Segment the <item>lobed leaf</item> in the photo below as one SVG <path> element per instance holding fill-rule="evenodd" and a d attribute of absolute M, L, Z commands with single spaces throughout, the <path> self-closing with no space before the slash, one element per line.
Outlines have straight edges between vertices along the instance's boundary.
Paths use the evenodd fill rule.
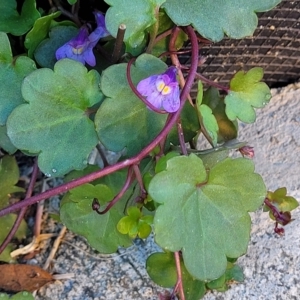
<path fill-rule="evenodd" d="M 261 12 L 269 10 L 279 4 L 281 0 L 266 0 L 262 1 L 258 0 L 213 0 L 189 0 L 187 5 L 183 5 L 182 0 L 168 0 L 162 5 L 166 12 L 175 24 L 182 26 L 192 25 L 202 36 L 215 42 L 222 40 L 225 34 L 232 38 L 238 39 L 252 35 L 257 26 L 258 20 L 255 12 Z"/>
<path fill-rule="evenodd" d="M 124 171 L 120 171 L 101 179 L 101 183 L 94 185 L 90 184 L 86 184 L 72 190 L 65 195 L 61 203 L 60 213 L 61 221 L 71 230 L 77 234 L 84 236 L 88 241 L 91 246 L 101 253 L 112 253 L 116 251 L 119 246 L 126 247 L 131 246 L 131 239 L 126 235 L 124 235 L 117 230 L 117 224 L 124 215 L 124 209 L 125 203 L 130 191 L 126 192 L 122 199 L 106 213 L 102 215 L 97 214 L 92 208 L 92 203 L 94 198 L 97 198 L 102 207 L 101 210 L 106 206 L 107 202 L 111 200 L 119 191 L 126 177 Z"/>
<path fill-rule="evenodd" d="M 165 124 L 166 119 L 166 115 L 159 114 L 150 110 L 146 106 L 133 92 L 128 84 L 126 76 L 126 64 L 118 64 L 108 68 L 102 73 L 101 82 L 101 88 L 106 97 L 96 114 L 95 119 L 96 128 L 100 141 L 105 147 L 111 151 L 117 152 L 126 148 L 128 157 L 137 154 L 144 147 L 158 134 Z M 164 72 L 167 67 L 162 61 L 155 57 L 147 54 L 140 55 L 131 69 L 131 74 L 134 85 L 141 80 L 154 74 L 158 74 Z"/>
<path fill-rule="evenodd" d="M 40 16 L 40 14 L 36 8 L 35 0 L 25 0 L 21 10 L 21 15 L 17 10 L 17 1 L 13 0 L 0 0 L 0 13 L 1 17 L 0 22 L 0 30 L 6 33 L 10 33 L 17 36 L 20 36 L 24 34 L 31 28 L 37 18 L 38 19 Z"/>
<path fill-rule="evenodd" d="M 260 176 L 254 173 L 254 166 L 252 161 L 242 158 L 235 159 L 227 158 L 213 166 L 210 172 L 206 170 L 200 158 L 192 154 L 188 156 L 172 157 L 167 163 L 167 169 L 155 175 L 150 184 L 149 189 L 150 196 L 157 202 L 162 204 L 157 209 L 154 221 L 154 229 L 156 241 L 161 247 L 169 251 L 182 251 L 185 265 L 190 274 L 200 280 L 212 280 L 218 278 L 226 271 L 227 257 L 238 257 L 245 253 L 249 239 L 251 221 L 248 212 L 256 210 L 262 203 L 266 194 L 266 189 Z"/>
<path fill-rule="evenodd" d="M 54 68 L 54 71 L 44 68 L 37 70 L 25 78 L 22 88 L 22 94 L 27 103 L 20 105 L 12 112 L 7 123 L 8 135 L 14 145 L 18 148 L 26 151 L 32 154 L 39 154 L 38 163 L 41 170 L 48 176 L 61 176 L 74 169 L 81 169 L 85 167 L 87 163 L 87 158 L 91 151 L 96 145 L 98 141 L 93 122 L 89 118 L 87 109 L 102 100 L 102 95 L 99 89 L 100 76 L 96 71 L 92 70 L 88 72 L 86 68 L 80 63 L 68 59 L 64 59 L 57 62 Z"/>
<path fill-rule="evenodd" d="M 143 43 L 145 36 L 145 30 L 157 21 L 155 16 L 156 8 L 162 5 L 166 0 L 133 0 L 129 1 L 117 0 L 105 0 L 105 2 L 111 6 L 106 13 L 106 26 L 109 32 L 115 37 L 117 36 L 117 32 L 120 24 L 126 24 L 126 30 L 124 40 L 128 48 L 136 48 Z"/>
<path fill-rule="evenodd" d="M 230 82 L 230 90 L 228 94 L 225 98 L 226 110 L 227 115 L 230 120 L 234 120 L 237 118 L 246 123 L 252 123 L 256 120 L 256 116 L 254 108 L 262 108 L 268 103 L 271 98 L 270 90 L 266 84 L 261 81 L 263 77 L 263 69 L 257 67 L 245 72 L 241 71 L 237 72 L 233 78 Z"/>

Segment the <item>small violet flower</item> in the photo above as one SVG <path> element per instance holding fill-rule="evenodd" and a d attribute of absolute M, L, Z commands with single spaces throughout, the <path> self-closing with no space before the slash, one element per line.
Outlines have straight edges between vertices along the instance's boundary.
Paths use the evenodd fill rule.
<path fill-rule="evenodd" d="M 88 37 L 89 35 L 88 30 L 86 27 L 82 27 L 79 32 L 79 34 L 61 47 L 56 51 L 56 56 L 57 60 L 59 60 L 65 58 L 69 58 L 80 62 L 85 65 L 85 62 L 91 66 L 95 66 L 96 62 L 95 57 L 93 53 L 93 48 L 95 45 L 89 41 Z"/>
<path fill-rule="evenodd" d="M 145 79 L 140 81 L 137 86 L 137 89 L 140 94 L 145 97 L 148 102 L 158 109 L 163 109 L 169 113 L 175 112 L 179 109 L 180 105 L 180 98 L 179 85 L 176 78 L 177 71 L 175 67 L 170 67 L 163 74 L 151 76 Z"/>
<path fill-rule="evenodd" d="M 105 18 L 103 14 L 96 12 L 95 16 L 97 24 L 97 28 L 89 35 L 87 27 L 82 27 L 79 32 L 78 35 L 62 46 L 56 51 L 56 56 L 57 60 L 65 58 L 69 58 L 80 62 L 84 65 L 86 63 L 91 66 L 96 66 L 96 60 L 93 51 L 93 49 L 101 38 L 105 37 L 109 35 L 109 33 L 106 28 L 105 23 Z"/>
<path fill-rule="evenodd" d="M 89 36 L 89 40 L 92 42 L 96 42 L 96 43 L 102 38 L 110 35 L 111 34 L 107 31 L 105 21 L 105 17 L 102 13 L 98 12 L 94 12 L 95 17 L 97 25 L 97 27 Z"/>

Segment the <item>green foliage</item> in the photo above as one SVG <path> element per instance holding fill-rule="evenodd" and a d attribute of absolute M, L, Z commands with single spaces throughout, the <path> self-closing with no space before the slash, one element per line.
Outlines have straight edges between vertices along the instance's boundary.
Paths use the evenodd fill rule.
<path fill-rule="evenodd" d="M 128 156 L 135 155 L 155 137 L 163 127 L 166 119 L 166 115 L 158 114 L 148 109 L 145 105 L 132 91 L 128 84 L 126 76 L 126 64 L 118 64 L 107 68 L 103 73 L 101 79 L 101 88 L 103 93 L 107 97 L 97 112 L 95 119 L 95 124 L 101 143 L 108 149 L 115 152 L 120 151 L 126 148 Z M 165 71 L 167 67 L 162 61 L 150 55 L 144 54 L 139 56 L 135 63 L 131 68 L 131 75 L 133 83 L 136 84 L 141 80 L 151 75 L 161 73 Z"/>
<path fill-rule="evenodd" d="M 160 6 L 166 0 L 133 0 L 129 1 L 115 0 L 105 0 L 105 2 L 111 6 L 106 13 L 106 25 L 109 32 L 115 37 L 117 36 L 117 32 L 121 23 L 126 25 L 125 41 L 128 52 L 128 50 L 137 48 L 140 44 L 142 44 L 145 38 L 145 30 L 157 21 L 156 16 L 156 8 Z"/>
<path fill-rule="evenodd" d="M 201 126 L 201 130 L 205 133 L 207 137 L 209 137 L 210 141 L 213 146 L 217 146 L 219 126 L 211 108 L 205 104 L 202 104 L 203 94 L 203 88 L 202 83 L 200 80 L 198 83 L 198 90 L 196 100 L 197 109 Z"/>
<path fill-rule="evenodd" d="M 12 111 L 16 107 L 24 102 L 21 92 L 21 85 L 24 77 L 28 75 L 36 69 L 34 61 L 29 58 L 25 56 L 21 56 L 16 59 L 13 59 L 9 40 L 6 34 L 0 31 L 0 99 L 0 124 L 1 126 L 5 125 L 8 117 Z"/>
<path fill-rule="evenodd" d="M 26 291 L 22 292 L 20 292 L 12 296 L 8 296 L 10 295 L 4 293 L 0 293 L 0 299 L 3 300 L 34 300 L 34 298 L 32 294 Z"/>
<path fill-rule="evenodd" d="M 78 32 L 77 28 L 73 26 L 66 26 L 60 25 L 51 28 L 49 34 L 49 38 L 43 40 L 37 47 L 34 52 L 34 57 L 38 64 L 42 67 L 53 68 L 57 60 L 55 54 L 56 50 L 70 40 L 76 36 Z"/>
<path fill-rule="evenodd" d="M 16 185 L 19 179 L 19 171 L 18 166 L 14 157 L 8 155 L 3 157 L 0 161 L 0 208 L 2 208 L 8 205 L 8 201 L 11 193 L 22 192 L 24 191 L 24 189 L 17 186 Z"/>
<path fill-rule="evenodd" d="M 230 120 L 234 120 L 237 118 L 244 122 L 249 123 L 253 123 L 256 118 L 255 110 L 252 108 L 261 108 L 265 106 L 269 101 L 271 97 L 270 91 L 267 85 L 261 81 L 263 77 L 263 68 L 253 68 L 246 73 L 242 71 L 237 72 L 233 78 L 230 82 L 230 90 L 228 94 L 225 98 L 226 110 L 227 115 Z"/>
<path fill-rule="evenodd" d="M 209 171 L 205 170 L 202 161 L 196 156 L 192 154 L 188 157 L 174 157 L 167 162 L 167 169 L 155 175 L 149 186 L 149 193 L 156 202 L 164 204 L 158 207 L 154 220 L 154 229 L 156 242 L 163 248 L 170 251 L 177 251 L 182 250 L 184 262 L 187 269 L 194 277 L 200 280 L 214 279 L 225 273 L 227 262 L 226 257 L 237 257 L 245 253 L 249 239 L 250 227 L 250 218 L 247 212 L 256 210 L 262 203 L 266 194 L 266 189 L 260 176 L 254 173 L 254 167 L 251 161 L 243 158 L 235 159 L 225 159 L 218 163 Z"/>
<path fill-rule="evenodd" d="M 57 12 L 40 18 L 36 20 L 32 29 L 27 33 L 24 44 L 25 46 L 28 50 L 28 56 L 33 58 L 33 54 L 38 45 L 47 37 L 51 24 L 52 20 L 60 16 L 60 12 Z"/>
<path fill-rule="evenodd" d="M 282 212 L 289 212 L 297 208 L 299 205 L 298 201 L 293 197 L 289 196 L 287 196 L 287 189 L 285 187 L 279 188 L 273 192 L 269 191 L 268 190 L 267 197 L 272 204 Z M 265 205 L 264 207 L 264 211 L 269 211 L 270 218 L 274 220 L 275 220 L 274 216 L 272 212 L 269 207 Z"/>
<path fill-rule="evenodd" d="M 176 283 L 177 278 L 177 274 L 174 256 L 173 252 L 168 252 L 164 253 L 154 253 L 149 256 L 146 263 L 146 268 L 149 275 L 152 280 L 157 284 L 163 287 L 169 288 L 173 287 Z M 203 297 L 206 291 L 205 285 L 203 281 L 200 281 L 191 276 L 185 267 L 185 266 L 182 260 L 181 262 L 182 276 L 185 296 L 186 300 L 190 300 L 199 299 Z"/>
<path fill-rule="evenodd" d="M 118 246 L 127 247 L 131 245 L 131 239 L 126 235 L 121 234 L 117 229 L 117 224 L 124 214 L 123 213 L 126 201 L 130 193 L 130 190 L 124 195 L 120 201 L 109 210 L 106 214 L 100 215 L 95 212 L 92 208 L 92 202 L 95 197 L 100 203 L 100 208 L 102 211 L 110 200 L 118 193 L 124 182 L 126 177 L 124 171 L 114 173 L 100 180 L 98 184 L 85 184 L 77 188 L 73 189 L 65 195 L 61 203 L 60 214 L 61 221 L 71 230 L 76 233 L 85 237 L 91 246 L 101 253 L 112 253 L 116 251 Z"/>
<path fill-rule="evenodd" d="M 151 226 L 153 222 L 153 216 L 147 215 L 149 216 L 143 216 L 143 215 L 140 209 L 134 206 L 132 206 L 127 209 L 127 216 L 124 217 L 118 222 L 117 227 L 120 233 L 124 234 L 128 234 L 130 238 L 134 238 L 138 237 L 144 239 L 148 237 L 152 230 Z"/>
<path fill-rule="evenodd" d="M 224 97 L 221 97 L 218 90 L 214 87 L 210 87 L 205 91 L 203 93 L 202 105 L 204 105 L 210 108 L 212 112 L 213 116 L 211 115 L 207 107 L 206 110 L 209 112 L 207 116 L 212 124 L 213 129 L 212 134 L 213 138 L 215 135 L 216 126 L 213 118 L 214 116 L 218 126 L 217 137 L 217 142 L 222 143 L 236 138 L 237 134 L 238 126 L 236 121 L 229 120 L 225 112 L 226 108 L 224 102 Z"/>
<path fill-rule="evenodd" d="M 17 149 L 11 142 L 7 135 L 7 130 L 6 126 L 0 126 L 0 147 L 4 149 L 4 150 L 10 154 L 16 153 Z"/>
<path fill-rule="evenodd" d="M 87 111 L 88 108 L 101 101 L 102 95 L 98 87 L 100 78 L 99 74 L 93 70 L 89 71 L 81 64 L 68 59 L 64 59 L 56 63 L 54 71 L 45 68 L 37 70 L 25 78 L 22 88 L 22 94 L 24 98 L 28 103 L 18 106 L 10 116 L 7 125 L 8 131 L 8 135 L 14 145 L 18 148 L 40 156 L 38 162 L 41 170 L 48 176 L 61 176 L 73 169 L 81 169 L 85 167 L 87 163 L 87 157 L 97 143 L 97 137 L 93 123 L 89 118 Z"/>
<path fill-rule="evenodd" d="M 269 10 L 277 5 L 281 0 L 266 0 L 262 1 L 256 0 L 242 0 L 238 1 L 232 0 L 216 0 L 212 1 L 208 0 L 190 0 L 184 6 L 182 0 L 167 0 L 163 5 L 167 13 L 174 23 L 180 26 L 186 26 L 191 24 L 202 36 L 215 42 L 222 40 L 225 32 L 229 37 L 238 39 L 252 35 L 257 26 L 258 21 L 255 12 L 260 12 Z"/>
<path fill-rule="evenodd" d="M 0 232 L 0 245 L 4 241 L 15 221 L 17 216 L 13 214 L 9 214 L 0 218 L 1 229 Z M 6 246 L 5 251 L 0 254 L 0 261 L 11 263 L 15 261 L 10 255 L 11 251 L 13 250 L 15 246 L 13 243 L 9 243 L 7 247 Z M 23 219 L 14 237 L 15 238 L 20 241 L 26 237 L 27 228 L 27 224 Z"/>
<path fill-rule="evenodd" d="M 0 5 L 0 13 L 1 17 L 0 22 L 0 31 L 13 34 L 13 35 L 20 36 L 24 34 L 31 28 L 37 18 L 38 19 L 40 17 L 40 13 L 36 9 L 36 5 L 35 0 L 25 0 L 22 7 L 20 15 L 17 9 L 17 2 L 14 0 L 1 0 Z"/>

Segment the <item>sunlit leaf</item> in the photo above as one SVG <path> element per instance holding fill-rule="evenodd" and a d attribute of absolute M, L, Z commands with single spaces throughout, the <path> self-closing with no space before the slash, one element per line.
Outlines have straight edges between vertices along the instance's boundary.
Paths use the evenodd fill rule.
<path fill-rule="evenodd" d="M 271 97 L 270 89 L 268 87 L 265 82 L 260 82 L 263 77 L 263 68 L 253 68 L 246 73 L 242 71 L 237 72 L 233 78 L 230 82 L 230 90 L 225 98 L 226 110 L 227 115 L 230 120 L 234 120 L 237 118 L 246 123 L 252 123 L 256 120 L 256 116 L 254 108 L 261 108 L 265 106 L 269 101 Z"/>
<path fill-rule="evenodd" d="M 174 157 L 167 162 L 167 169 L 157 174 L 152 180 L 149 187 L 149 193 L 155 201 L 162 204 L 157 209 L 154 221 L 155 240 L 162 248 L 172 251 L 182 251 L 186 268 L 194 277 L 200 280 L 211 280 L 219 277 L 226 271 L 227 257 L 238 257 L 245 253 L 249 240 L 251 220 L 248 212 L 256 210 L 263 202 L 266 194 L 266 189 L 261 177 L 254 173 L 254 166 L 252 161 L 243 158 L 233 159 L 227 158 L 218 163 L 210 170 L 206 170 L 200 158 L 193 154 L 186 156 Z"/>
<path fill-rule="evenodd" d="M 258 20 L 255 12 L 260 12 L 269 10 L 276 6 L 282 0 L 266 0 L 262 1 L 256 0 L 213 0 L 190 0 L 184 6 L 182 0 L 167 0 L 163 5 L 167 13 L 174 23 L 180 26 L 186 26 L 191 24 L 202 36 L 213 41 L 218 41 L 222 40 L 225 34 L 232 38 L 240 39 L 241 38 L 252 35 L 257 26 Z"/>

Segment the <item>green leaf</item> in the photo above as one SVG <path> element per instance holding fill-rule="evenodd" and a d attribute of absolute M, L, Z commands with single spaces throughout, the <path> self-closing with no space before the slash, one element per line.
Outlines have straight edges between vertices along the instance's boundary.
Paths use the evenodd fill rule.
<path fill-rule="evenodd" d="M 199 116 L 199 121 L 201 125 L 201 131 L 204 132 L 205 136 L 209 138 L 209 142 L 214 146 L 218 145 L 217 144 L 218 132 L 219 129 L 217 121 L 210 107 L 204 104 L 202 104 L 203 90 L 203 86 L 201 81 L 198 81 L 198 90 L 196 100 L 196 105 Z"/>
<path fill-rule="evenodd" d="M 254 108 L 261 108 L 265 106 L 269 101 L 271 97 L 270 90 L 266 84 L 261 81 L 263 77 L 263 69 L 257 67 L 245 72 L 241 71 L 237 72 L 233 78 L 230 82 L 230 90 L 225 98 L 226 110 L 227 115 L 230 120 L 234 120 L 237 118 L 246 123 L 252 123 L 256 120 L 256 116 Z"/>
<path fill-rule="evenodd" d="M 9 232 L 13 225 L 15 221 L 17 216 L 13 214 L 9 214 L 0 218 L 0 228 L 1 226 L 0 235 L 0 244 L 2 244 Z M 24 239 L 26 236 L 27 229 L 27 225 L 25 221 L 23 219 L 14 237 L 19 240 Z M 10 257 L 10 253 L 13 249 L 14 248 L 14 244 L 10 243 L 0 257 L 0 261 L 4 261 L 10 263 L 15 261 Z"/>
<path fill-rule="evenodd" d="M 6 34 L 0 31 L 0 99 L 0 124 L 1 126 L 5 125 L 8 117 L 13 109 L 24 102 L 21 92 L 21 85 L 25 76 L 26 76 L 35 70 L 36 68 L 34 61 L 24 56 L 19 56 L 15 61 L 13 58 L 9 40 Z"/>
<path fill-rule="evenodd" d="M 34 57 L 37 62 L 40 66 L 49 68 L 53 68 L 57 60 L 55 54 L 57 49 L 73 38 L 78 34 L 78 29 L 73 26 L 64 26 L 60 25 L 58 26 L 52 27 L 49 33 L 49 38 L 43 40 L 37 47 L 34 52 Z"/>
<path fill-rule="evenodd" d="M 227 269 L 225 273 L 227 283 L 229 281 L 243 282 L 244 280 L 244 276 L 242 268 L 239 265 L 235 264 L 228 264 Z"/>
<path fill-rule="evenodd" d="M 33 53 L 39 44 L 47 37 L 51 24 L 52 20 L 60 16 L 61 12 L 56 12 L 49 15 L 40 18 L 36 20 L 33 27 L 27 34 L 25 38 L 24 44 L 25 46 L 28 50 L 28 55 L 29 57 L 33 57 Z"/>
<path fill-rule="evenodd" d="M 8 201 L 11 193 L 22 192 L 24 192 L 24 189 L 19 187 L 15 186 L 19 179 L 19 169 L 16 161 L 14 157 L 8 155 L 3 157 L 0 161 L 0 208 L 2 208 L 8 205 Z"/>
<path fill-rule="evenodd" d="M 226 257 L 238 257 L 246 252 L 250 231 L 251 222 L 248 212 L 256 210 L 262 203 L 266 194 L 266 189 L 261 177 L 254 173 L 254 166 L 252 161 L 243 158 L 233 159 L 228 158 L 216 164 L 210 171 L 206 170 L 200 158 L 195 155 L 175 157 L 168 161 L 166 170 L 155 175 L 149 186 L 149 193 L 155 201 L 162 204 L 157 209 L 154 221 L 154 229 L 156 241 L 162 248 L 175 252 L 181 250 L 186 267 L 190 274 L 200 280 L 212 280 L 217 278 L 225 272 L 227 263 Z"/>
<path fill-rule="evenodd" d="M 18 13 L 17 9 L 17 5 L 16 1 L 12 0 L 0 0 L 0 13 L 1 17 L 0 22 L 0 30 L 6 33 L 10 33 L 17 36 L 20 36 L 27 32 L 32 26 L 36 19 L 40 18 L 40 13 L 36 9 L 36 5 L 35 0 L 25 0 L 21 10 L 21 14 Z"/>
<path fill-rule="evenodd" d="M 67 0 L 70 5 L 74 5 L 77 1 L 78 0 Z"/>
<path fill-rule="evenodd" d="M 117 229 L 117 224 L 124 215 L 123 213 L 127 198 L 131 191 L 132 190 L 128 190 L 119 202 L 112 207 L 108 212 L 102 215 L 97 214 L 92 208 L 92 203 L 94 198 L 97 198 L 103 210 L 108 201 L 112 200 L 115 195 L 119 192 L 126 178 L 126 174 L 123 170 L 122 172 L 118 172 L 101 179 L 102 183 L 96 185 L 86 184 L 72 190 L 65 195 L 61 203 L 60 213 L 61 221 L 71 230 L 77 234 L 84 236 L 88 241 L 91 246 L 101 253 L 112 253 L 116 251 L 118 246 L 127 247 L 131 245 L 131 239 L 126 235 L 121 234 Z"/>
<path fill-rule="evenodd" d="M 299 205 L 298 201 L 293 197 L 289 196 L 287 196 L 287 189 L 285 187 L 279 188 L 273 192 L 269 191 L 268 190 L 267 197 L 271 202 L 272 204 L 276 205 L 279 210 L 283 212 L 290 211 L 291 211 L 298 207 Z"/>
<path fill-rule="evenodd" d="M 11 142 L 7 135 L 7 130 L 6 126 L 0 126 L 0 147 L 4 149 L 4 150 L 10 154 L 16 153 L 17 149 Z"/>
<path fill-rule="evenodd" d="M 54 68 L 54 71 L 44 68 L 35 71 L 25 78 L 22 88 L 22 93 L 24 98 L 28 103 L 18 106 L 12 113 L 7 121 L 8 135 L 14 145 L 18 148 L 39 155 L 38 163 L 41 170 L 48 176 L 61 176 L 74 169 L 81 169 L 85 167 L 87 163 L 87 157 L 98 142 L 93 122 L 89 118 L 87 109 L 102 100 L 102 95 L 99 89 L 99 84 L 100 76 L 95 70 L 88 71 L 81 63 L 68 59 L 64 59 L 57 62 Z"/>
<path fill-rule="evenodd" d="M 218 127 L 218 133 L 217 142 L 222 143 L 237 138 L 237 130 L 238 126 L 236 121 L 229 120 L 225 112 L 224 98 L 220 96 L 218 89 L 214 88 L 215 87 L 211 87 L 205 91 L 204 90 L 203 96 L 202 105 L 207 105 L 212 111 L 213 115 L 217 121 Z M 213 118 L 210 115 L 209 118 Z"/>
<path fill-rule="evenodd" d="M 206 286 L 210 289 L 217 289 L 222 288 L 225 284 L 226 277 L 224 272 L 224 274 L 218 278 L 207 283 Z"/>
<path fill-rule="evenodd" d="M 143 43 L 145 36 L 145 30 L 157 21 L 155 15 L 156 8 L 160 6 L 166 0 L 133 0 L 129 1 L 117 0 L 105 0 L 105 2 L 111 6 L 106 13 L 106 26 L 111 35 L 115 37 L 117 36 L 117 32 L 120 24 L 126 24 L 126 30 L 124 39 L 128 52 L 128 48 L 136 48 Z"/>
<path fill-rule="evenodd" d="M 177 278 L 176 267 L 174 257 L 174 253 L 170 252 L 164 253 L 154 253 L 149 256 L 146 262 L 146 269 L 151 279 L 157 284 L 163 287 L 170 288 L 176 285 Z M 191 300 L 200 299 L 204 296 L 205 292 L 205 286 L 204 282 L 197 280 L 190 275 L 186 269 L 182 261 L 181 262 L 181 270 L 182 274 L 185 297 L 186 300 Z"/>
<path fill-rule="evenodd" d="M 8 296 L 10 295 L 4 293 L 0 293 L 0 299 L 3 300 L 34 300 L 34 298 L 32 294 L 26 291 L 22 291 L 24 292 L 20 292 L 12 296 Z"/>
<path fill-rule="evenodd" d="M 166 115 L 159 114 L 148 109 L 142 101 L 134 94 L 129 86 L 126 76 L 126 64 L 118 64 L 108 68 L 102 73 L 101 80 L 101 87 L 102 91 L 107 97 L 99 108 L 95 117 L 95 124 L 101 143 L 109 150 L 116 152 L 123 150 L 126 146 L 128 157 L 137 154 L 144 147 L 158 134 L 165 124 L 166 119 Z M 135 63 L 131 68 L 131 74 L 134 85 L 141 80 L 154 74 L 163 73 L 167 67 L 162 61 L 153 56 L 146 54 L 139 56 Z"/>
<path fill-rule="evenodd" d="M 225 34 L 232 38 L 238 39 L 252 35 L 257 26 L 258 20 L 255 12 L 260 12 L 269 10 L 276 6 L 281 0 L 266 0 L 262 1 L 258 0 L 242 0 L 238 1 L 234 0 L 216 0 L 212 1 L 208 0 L 189 0 L 188 5 L 183 5 L 182 0 L 168 0 L 164 3 L 163 7 L 173 22 L 180 26 L 186 26 L 191 24 L 202 36 L 215 42 L 222 40 Z"/>

